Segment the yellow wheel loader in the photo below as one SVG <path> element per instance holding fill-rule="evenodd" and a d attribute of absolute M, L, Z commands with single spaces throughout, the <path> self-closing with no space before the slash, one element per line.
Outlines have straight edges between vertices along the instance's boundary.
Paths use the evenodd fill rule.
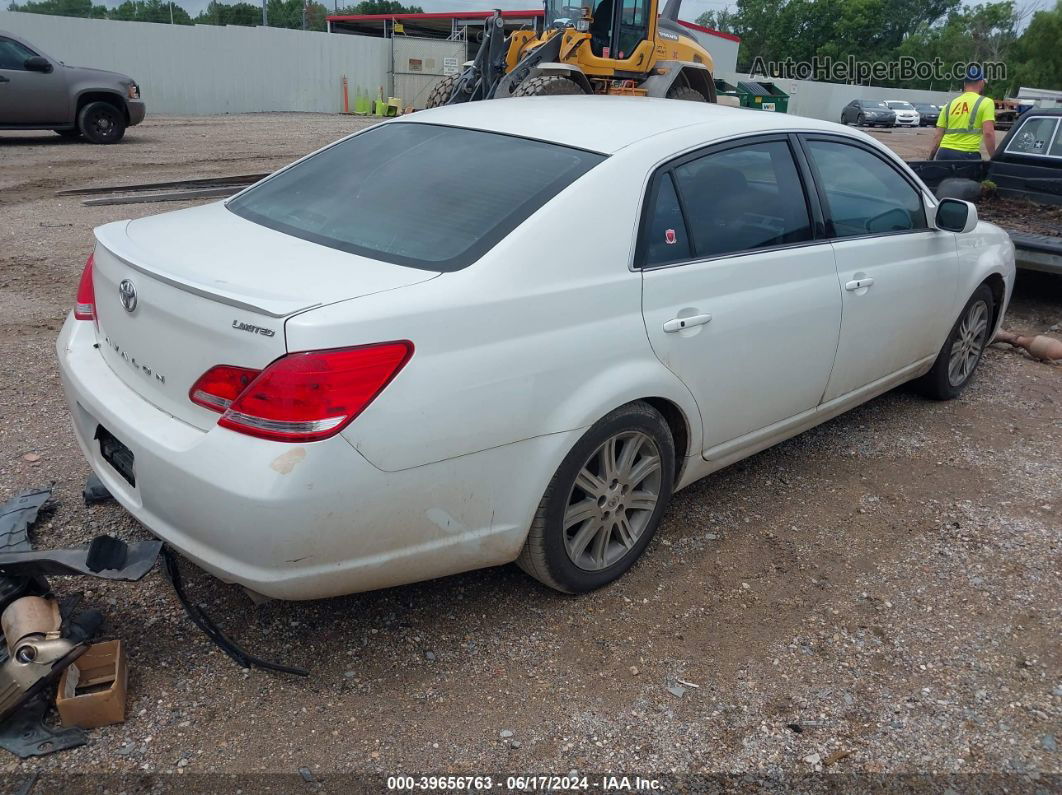
<path fill-rule="evenodd" d="M 621 94 L 716 102 L 712 58 L 677 21 L 681 0 L 670 0 L 658 17 L 657 0 L 591 0 L 592 6 L 567 5 L 576 0 L 546 0 L 543 31 L 518 30 L 506 37 L 504 21 L 499 10 L 487 20 L 479 51 L 460 73 L 446 77 L 434 87 L 426 103 L 427 108 L 483 99 L 566 94 Z"/>

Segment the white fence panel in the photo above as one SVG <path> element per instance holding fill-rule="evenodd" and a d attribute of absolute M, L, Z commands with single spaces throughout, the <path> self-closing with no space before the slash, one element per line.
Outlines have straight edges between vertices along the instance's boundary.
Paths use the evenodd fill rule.
<path fill-rule="evenodd" d="M 404 107 L 410 105 L 423 110 L 428 95 L 437 82 L 447 73 L 447 66 L 459 68 L 466 60 L 464 42 L 400 36 L 392 38 L 393 54 L 394 96 L 401 98 Z"/>
<path fill-rule="evenodd" d="M 27 39 L 49 55 L 69 64 L 107 69 L 128 74 L 140 83 L 149 114 L 213 114 L 272 111 L 338 112 L 342 110 L 341 78 L 347 76 L 351 105 L 358 88 L 375 96 L 378 86 L 390 87 L 390 42 L 381 39 L 275 28 L 228 26 L 187 26 L 85 19 L 0 11 L 0 29 Z"/>

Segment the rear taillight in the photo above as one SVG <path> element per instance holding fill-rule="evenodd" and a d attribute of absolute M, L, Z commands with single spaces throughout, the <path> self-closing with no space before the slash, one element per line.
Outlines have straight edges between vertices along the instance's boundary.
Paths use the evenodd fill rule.
<path fill-rule="evenodd" d="M 219 365 L 212 368 L 202 375 L 191 388 L 189 395 L 192 402 L 220 413 L 225 411 L 246 387 L 260 374 L 261 370 L 225 365 Z"/>
<path fill-rule="evenodd" d="M 94 255 L 90 254 L 83 269 L 77 291 L 74 317 L 78 320 L 95 320 L 95 304 L 93 282 Z"/>
<path fill-rule="evenodd" d="M 279 441 L 302 442 L 321 440 L 336 434 L 364 410 L 399 372 L 413 354 L 413 344 L 407 340 L 350 348 L 294 353 L 281 357 L 255 376 L 256 371 L 227 366 L 213 367 L 197 381 L 189 394 L 194 403 L 223 412 L 218 425 L 252 436 Z M 249 375 L 253 380 L 237 392 L 241 379 Z"/>

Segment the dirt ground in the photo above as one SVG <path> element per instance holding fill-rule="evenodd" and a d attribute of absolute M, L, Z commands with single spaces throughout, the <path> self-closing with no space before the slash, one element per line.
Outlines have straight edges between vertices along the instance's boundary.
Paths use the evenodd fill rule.
<path fill-rule="evenodd" d="M 310 668 L 308 680 L 237 667 L 193 627 L 158 569 L 137 585 L 53 577 L 58 593 L 84 592 L 84 605 L 105 611 L 105 635 L 124 639 L 131 659 L 127 722 L 93 731 L 85 747 L 24 762 L 0 751 L 0 772 L 308 772 L 323 779 L 333 772 L 787 772 L 798 771 L 1059 773 L 1062 735 L 1062 370 L 999 344 L 988 349 L 975 383 L 953 403 L 928 402 L 903 388 L 694 485 L 676 496 L 643 562 L 612 587 L 578 599 L 550 592 L 510 566 L 379 592 L 317 602 L 252 604 L 244 594 L 184 564 L 188 589 L 237 640 L 258 654 Z M 79 544 L 102 532 L 136 540 L 148 534 L 115 504 L 86 508 L 79 495 L 88 470 L 73 440 L 58 378 L 53 345 L 99 223 L 179 208 L 158 204 L 90 208 L 52 194 L 61 188 L 268 171 L 357 127 L 358 120 L 326 115 L 270 114 L 211 118 L 150 118 L 114 148 L 67 142 L 50 133 L 0 136 L 0 496 L 55 480 L 56 507 L 35 528 L 38 546 Z M 1062 279 L 1023 272 L 1005 326 L 1025 333 L 1041 333 L 1062 321 Z M 877 133 L 908 157 L 924 157 L 929 131 Z"/>

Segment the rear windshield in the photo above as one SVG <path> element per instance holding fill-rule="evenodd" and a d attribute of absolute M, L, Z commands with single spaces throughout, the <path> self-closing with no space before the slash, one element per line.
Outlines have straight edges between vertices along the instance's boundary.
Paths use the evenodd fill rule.
<path fill-rule="evenodd" d="M 563 189 L 604 159 L 603 155 L 544 142 L 479 131 L 417 123 L 388 123 L 344 140 L 312 156 L 228 202 L 227 209 L 248 220 L 315 243 L 385 261 L 430 270 L 452 271 L 469 265 Z"/>
<path fill-rule="evenodd" d="M 862 100 L 863 107 L 877 108 L 881 108 L 888 109 L 888 107 L 884 101 L 866 100 Z"/>

